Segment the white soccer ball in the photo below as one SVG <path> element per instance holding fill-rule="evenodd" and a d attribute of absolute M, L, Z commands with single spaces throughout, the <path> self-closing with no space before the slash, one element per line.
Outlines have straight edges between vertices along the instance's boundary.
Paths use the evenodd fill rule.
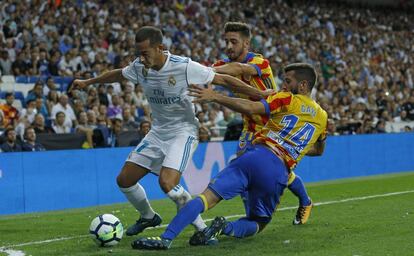
<path fill-rule="evenodd" d="M 113 246 L 119 243 L 123 235 L 123 226 L 118 218 L 111 214 L 102 214 L 93 219 L 90 225 L 89 232 L 92 238 L 98 245 L 103 246 Z"/>

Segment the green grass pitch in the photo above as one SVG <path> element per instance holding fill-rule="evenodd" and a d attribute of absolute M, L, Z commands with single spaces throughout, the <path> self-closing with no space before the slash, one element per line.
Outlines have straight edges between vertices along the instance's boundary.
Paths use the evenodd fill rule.
<path fill-rule="evenodd" d="M 351 256 L 382 255 L 414 255 L 414 172 L 385 175 L 307 184 L 308 192 L 316 204 L 307 225 L 295 226 L 291 224 L 297 202 L 290 192 L 286 190 L 279 208 L 272 221 L 261 234 L 245 239 L 237 239 L 221 236 L 219 245 L 207 247 L 191 247 L 187 242 L 194 229 L 189 227 L 174 241 L 171 249 L 167 251 L 139 251 L 131 249 L 130 244 L 135 237 L 124 237 L 118 246 L 107 248 L 98 248 L 88 235 L 88 228 L 92 219 L 100 214 L 111 213 L 120 218 L 125 228 L 139 216 L 129 204 L 119 204 L 80 209 L 31 214 L 0 216 L 0 256 L 8 255 L 6 249 L 17 250 L 32 256 L 81 255 L 87 256 L 98 255 L 177 255 L 255 255 L 347 255 Z M 206 219 L 211 219 L 218 215 L 231 216 L 243 214 L 242 203 L 238 198 L 230 201 L 220 203 L 217 207 L 202 215 Z M 169 200 L 152 201 L 153 207 L 163 216 L 163 224 L 169 223 L 175 213 L 175 205 Z M 163 227 L 144 231 L 140 236 L 158 236 L 165 229 Z"/>

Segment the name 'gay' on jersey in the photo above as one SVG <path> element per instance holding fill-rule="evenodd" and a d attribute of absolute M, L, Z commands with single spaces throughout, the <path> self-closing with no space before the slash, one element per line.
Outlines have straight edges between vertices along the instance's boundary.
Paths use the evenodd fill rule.
<path fill-rule="evenodd" d="M 269 116 L 269 120 L 262 130 L 255 134 L 256 139 L 252 142 L 256 144 L 260 143 L 265 144 L 276 151 L 281 153 L 281 155 L 288 167 L 292 170 L 316 141 L 325 139 L 326 135 L 327 117 L 327 113 L 313 100 L 308 96 L 297 94 L 293 94 L 289 92 L 280 92 L 268 97 L 264 103 L 267 112 Z"/>

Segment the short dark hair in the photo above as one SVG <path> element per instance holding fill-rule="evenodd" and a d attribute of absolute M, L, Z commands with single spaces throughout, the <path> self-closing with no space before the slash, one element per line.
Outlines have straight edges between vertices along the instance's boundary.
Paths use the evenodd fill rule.
<path fill-rule="evenodd" d="M 24 138 L 28 137 L 27 136 L 27 134 L 28 130 L 33 129 L 34 131 L 34 127 L 30 126 L 26 128 L 25 127 L 24 134 Z"/>
<path fill-rule="evenodd" d="M 6 99 L 11 96 L 14 96 L 14 93 L 12 92 L 7 92 L 6 91 L 5 96 Z"/>
<path fill-rule="evenodd" d="M 58 115 L 63 114 L 66 118 L 66 116 L 65 112 L 61 111 L 60 111 L 56 113 L 55 118 L 59 117 L 58 116 Z"/>
<path fill-rule="evenodd" d="M 4 133 L 4 134 L 7 138 L 8 134 L 12 131 L 15 131 L 14 128 L 7 128 Z"/>
<path fill-rule="evenodd" d="M 307 63 L 293 63 L 284 67 L 284 72 L 294 71 L 294 76 L 299 82 L 304 80 L 308 82 L 308 86 L 309 90 L 313 90 L 311 89 L 316 85 L 317 79 L 317 74 L 315 68 L 311 65 Z"/>
<path fill-rule="evenodd" d="M 147 120 L 142 120 L 144 121 L 141 121 L 140 126 L 140 128 L 141 130 L 144 124 L 149 124 L 151 128 L 151 122 Z"/>
<path fill-rule="evenodd" d="M 224 27 L 224 29 L 225 33 L 230 32 L 236 32 L 240 33 L 243 37 L 250 39 L 251 37 L 251 31 L 249 25 L 245 23 L 239 22 L 227 22 Z"/>
<path fill-rule="evenodd" d="M 136 34 L 135 39 L 136 43 L 139 43 L 148 40 L 150 41 L 150 45 L 157 45 L 162 44 L 163 40 L 163 35 L 161 30 L 155 27 L 149 26 L 145 26 L 141 28 L 140 28 Z"/>

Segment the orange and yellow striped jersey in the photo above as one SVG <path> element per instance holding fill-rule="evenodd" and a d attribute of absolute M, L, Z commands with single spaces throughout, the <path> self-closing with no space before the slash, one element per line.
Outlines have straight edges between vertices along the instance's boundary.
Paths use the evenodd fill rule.
<path fill-rule="evenodd" d="M 260 54 L 249 52 L 246 57 L 241 63 L 252 65 L 256 70 L 258 75 L 254 76 L 238 76 L 237 78 L 250 85 L 258 89 L 263 90 L 272 89 L 277 90 L 277 86 L 273 76 L 273 73 L 269 61 Z M 243 115 L 243 133 L 249 132 L 253 134 L 259 131 L 266 123 L 268 119 L 259 115 L 249 116 Z M 225 65 L 231 61 L 228 59 L 219 60 L 212 65 L 216 67 L 218 66 Z M 247 98 L 245 95 L 240 94 L 236 95 L 241 98 Z"/>
<path fill-rule="evenodd" d="M 316 102 L 306 95 L 294 94 L 290 92 L 280 92 L 270 96 L 266 100 L 262 100 L 269 117 L 269 121 L 265 125 L 262 130 L 255 134 L 254 144 L 262 143 L 267 145 L 280 153 L 289 168 L 292 170 L 314 143 L 318 140 L 326 139 L 327 113 Z"/>

